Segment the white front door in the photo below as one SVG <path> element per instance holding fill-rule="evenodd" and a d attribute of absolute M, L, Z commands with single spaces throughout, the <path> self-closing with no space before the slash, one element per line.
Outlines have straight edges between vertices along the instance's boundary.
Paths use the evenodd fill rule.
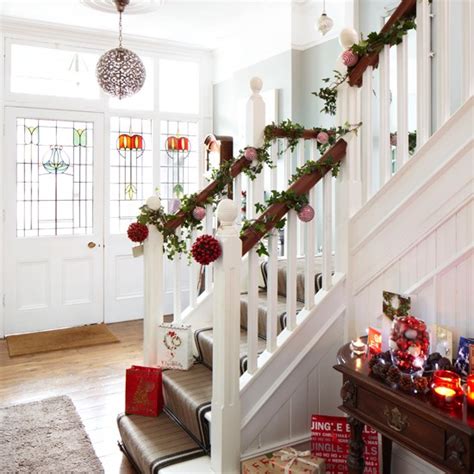
<path fill-rule="evenodd" d="M 5 249 L 5 335 L 103 322 L 103 261 L 104 257 L 103 218 L 104 199 L 103 190 L 103 120 L 100 114 L 17 108 L 6 108 L 5 199 Z"/>

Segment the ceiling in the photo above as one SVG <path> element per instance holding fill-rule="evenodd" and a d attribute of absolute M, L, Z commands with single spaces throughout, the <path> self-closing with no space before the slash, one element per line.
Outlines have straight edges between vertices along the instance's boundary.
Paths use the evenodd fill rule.
<path fill-rule="evenodd" d="M 298 32 L 297 44 L 309 43 L 322 39 L 312 26 L 322 8 L 321 0 L 195 0 L 130 0 L 130 5 L 124 16 L 124 34 L 135 35 L 178 42 L 216 50 L 230 38 L 237 38 L 241 35 L 254 36 L 256 41 L 271 41 L 282 31 L 294 30 Z M 112 0 L 0 0 L 0 14 L 11 17 L 70 26 L 95 28 L 99 30 L 116 31 L 118 26 L 118 15 L 99 10 L 109 7 L 113 11 Z M 328 0 L 327 7 L 328 14 L 334 17 L 337 25 L 339 17 L 344 17 L 344 8 L 341 8 L 347 0 Z M 307 23 L 306 28 L 291 27 L 290 14 L 292 7 L 302 12 L 311 11 L 311 15 L 294 15 L 305 19 Z M 95 4 L 99 9 L 93 9 L 85 4 Z M 303 39 L 300 35 L 303 30 L 307 32 Z M 144 15 L 139 12 L 148 11 Z M 289 39 L 288 46 L 293 42 Z"/>

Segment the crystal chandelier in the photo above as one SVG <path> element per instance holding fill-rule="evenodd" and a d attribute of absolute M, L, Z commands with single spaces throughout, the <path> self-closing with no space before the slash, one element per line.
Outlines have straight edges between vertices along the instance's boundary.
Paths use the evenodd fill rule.
<path fill-rule="evenodd" d="M 325 9 L 325 0 L 323 0 L 323 11 L 317 23 L 316 28 L 318 30 L 324 35 L 332 29 L 334 23 L 332 19 L 331 18 L 327 16 Z"/>
<path fill-rule="evenodd" d="M 104 53 L 100 58 L 96 67 L 96 76 L 99 84 L 106 93 L 120 99 L 130 96 L 140 91 L 146 79 L 146 70 L 140 58 L 134 52 L 122 47 L 122 15 L 130 0 L 114 0 L 119 14 L 119 46 Z"/>

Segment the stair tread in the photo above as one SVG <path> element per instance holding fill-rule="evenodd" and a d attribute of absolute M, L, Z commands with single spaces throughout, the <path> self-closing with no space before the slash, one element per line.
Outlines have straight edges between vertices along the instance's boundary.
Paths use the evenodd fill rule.
<path fill-rule="evenodd" d="M 165 413 L 161 413 L 158 417 L 120 414 L 117 420 L 119 432 L 122 440 L 122 448 L 141 473 L 154 473 L 166 465 L 179 463 L 189 459 L 205 455 L 205 451 L 186 432 Z"/>
<path fill-rule="evenodd" d="M 203 364 L 195 364 L 188 371 L 176 370 L 167 370 L 163 371 L 163 393 L 166 408 L 189 433 L 200 443 L 204 446 L 209 446 L 209 439 L 208 424 L 204 417 L 205 413 L 210 410 L 212 394 L 212 371 Z"/>
<path fill-rule="evenodd" d="M 267 295 L 266 291 L 260 291 L 258 294 L 258 334 L 261 339 L 266 339 L 267 308 Z M 286 297 L 279 295 L 277 297 L 277 333 L 280 333 L 284 326 L 284 322 L 283 318 L 286 313 Z M 247 330 L 247 318 L 248 298 L 248 294 L 241 294 L 240 303 L 241 313 L 241 327 Z M 297 311 L 301 310 L 304 305 L 301 301 L 296 301 Z"/>
<path fill-rule="evenodd" d="M 196 345 L 200 354 L 203 364 L 212 369 L 213 339 L 213 328 L 204 328 L 195 332 Z M 240 334 L 240 370 L 242 374 L 246 369 L 248 348 L 247 337 L 247 331 L 241 327 Z M 262 352 L 266 346 L 266 342 L 263 338 L 258 338 L 258 353 Z"/>

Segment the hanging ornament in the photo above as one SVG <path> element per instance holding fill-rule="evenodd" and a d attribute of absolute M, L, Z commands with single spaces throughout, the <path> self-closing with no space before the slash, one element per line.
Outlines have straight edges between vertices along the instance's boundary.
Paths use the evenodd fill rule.
<path fill-rule="evenodd" d="M 328 143 L 329 137 L 328 133 L 324 131 L 320 131 L 317 135 L 316 139 L 320 144 L 324 144 Z"/>
<path fill-rule="evenodd" d="M 206 214 L 206 211 L 204 207 L 198 206 L 196 207 L 195 207 L 192 213 L 193 217 L 197 220 L 199 221 L 203 220 Z"/>
<path fill-rule="evenodd" d="M 244 157 L 249 161 L 253 161 L 257 159 L 258 155 L 257 151 L 256 149 L 252 147 L 249 147 L 245 149 L 244 153 Z"/>
<path fill-rule="evenodd" d="M 136 170 L 134 171 L 134 166 L 136 169 L 136 162 L 143 154 L 145 150 L 145 145 L 143 136 L 137 134 L 133 135 L 124 134 L 120 134 L 117 140 L 117 149 L 121 157 L 125 158 L 125 176 L 127 177 L 129 182 L 125 186 L 125 197 L 131 200 L 136 196 L 138 183 L 137 182 L 138 177 Z"/>
<path fill-rule="evenodd" d="M 207 265 L 213 262 L 219 258 L 222 252 L 221 247 L 219 242 L 216 238 L 209 234 L 205 234 L 197 238 L 193 245 L 192 244 L 191 253 L 195 260 L 202 265 Z"/>
<path fill-rule="evenodd" d="M 342 54 L 342 60 L 345 66 L 350 67 L 352 67 L 356 65 L 359 59 L 358 55 L 354 53 L 351 49 L 346 49 Z"/>
<path fill-rule="evenodd" d="M 307 204 L 302 207 L 298 213 L 298 218 L 303 222 L 309 222 L 314 218 L 315 214 L 314 208 L 311 205 Z"/>
<path fill-rule="evenodd" d="M 129 0 L 114 0 L 119 14 L 119 46 L 104 53 L 100 58 L 96 67 L 96 75 L 99 85 L 107 94 L 120 99 L 133 95 L 141 90 L 146 78 L 146 70 L 141 60 L 138 55 L 122 46 L 122 15 L 126 7 L 129 3 Z"/>
<path fill-rule="evenodd" d="M 129 225 L 127 232 L 128 237 L 131 241 L 140 243 L 144 241 L 148 236 L 149 230 L 148 232 L 148 228 L 145 224 L 137 223 L 139 222 L 134 222 Z"/>
<path fill-rule="evenodd" d="M 318 20 L 316 27 L 317 31 L 318 30 L 324 35 L 329 32 L 332 28 L 334 23 L 332 19 L 328 17 L 325 11 L 325 0 L 323 0 L 323 10 L 322 14 Z"/>

